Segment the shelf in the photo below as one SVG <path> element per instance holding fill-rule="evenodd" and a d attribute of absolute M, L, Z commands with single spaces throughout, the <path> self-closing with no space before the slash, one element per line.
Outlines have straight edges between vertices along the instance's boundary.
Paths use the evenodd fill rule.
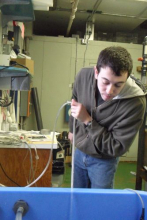
<path fill-rule="evenodd" d="M 8 0 L 4 0 L 6 1 L 2 1 L 1 5 L 0 3 L 0 7 L 2 14 L 2 27 L 5 27 L 9 21 L 18 21 L 23 22 L 30 21 L 34 21 L 35 19 L 33 7 L 32 1 L 30 0 L 14 0 L 12 1 Z"/>

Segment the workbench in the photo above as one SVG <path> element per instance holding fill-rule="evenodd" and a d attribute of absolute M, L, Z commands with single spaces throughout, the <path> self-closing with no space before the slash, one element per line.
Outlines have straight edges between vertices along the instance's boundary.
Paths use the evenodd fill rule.
<path fill-rule="evenodd" d="M 51 142 L 52 141 L 36 141 L 38 142 L 32 141 L 28 141 L 27 143 L 23 143 L 20 145 L 4 145 L 0 144 L 0 184 L 4 185 L 5 186 L 10 186 L 14 187 L 19 186 L 26 186 L 31 183 L 37 178 L 38 178 L 45 168 L 49 159 L 51 151 L 51 148 L 56 149 L 57 147 L 57 141 L 54 141 L 53 146 Z M 51 187 L 52 167 L 52 157 L 51 155 L 51 160 L 49 165 L 46 171 L 42 177 L 33 185 L 31 186 L 36 187 L 34 186 L 41 187 Z"/>

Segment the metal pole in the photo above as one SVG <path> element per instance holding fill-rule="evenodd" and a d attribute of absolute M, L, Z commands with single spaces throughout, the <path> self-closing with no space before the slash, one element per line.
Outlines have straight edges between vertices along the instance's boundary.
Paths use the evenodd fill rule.
<path fill-rule="evenodd" d="M 42 120 L 40 107 L 39 102 L 37 90 L 37 88 L 32 88 L 31 91 L 32 95 L 32 99 L 34 106 L 36 118 L 37 123 L 37 127 L 39 131 L 42 129 L 43 129 L 43 125 Z"/>

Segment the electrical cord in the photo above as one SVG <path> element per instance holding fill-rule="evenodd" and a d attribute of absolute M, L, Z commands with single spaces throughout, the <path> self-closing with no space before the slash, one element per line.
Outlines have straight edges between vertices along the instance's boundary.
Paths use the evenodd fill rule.
<path fill-rule="evenodd" d="M 0 70 L 0 71 L 4 71 L 2 70 L 7 69 L 16 65 L 16 63 L 13 64 L 9 65 L 11 66 L 5 66 L 1 69 Z"/>
<path fill-rule="evenodd" d="M 129 188 L 127 188 L 124 190 L 128 190 L 133 192 L 137 194 L 141 202 L 142 206 L 142 211 L 141 215 L 140 220 L 145 220 L 145 208 L 143 200 L 140 195 L 137 191 Z"/>
<path fill-rule="evenodd" d="M 6 173 L 1 163 L 0 162 L 0 166 L 3 172 L 8 179 L 16 185 L 20 187 L 20 185 L 10 178 Z"/>
<path fill-rule="evenodd" d="M 4 66 L 4 68 L 0 69 L 0 71 L 2 71 L 6 69 L 10 69 L 9 68 L 17 65 L 22 67 L 28 70 L 29 70 L 27 67 L 14 61 L 12 62 L 14 63 L 9 66 Z"/>

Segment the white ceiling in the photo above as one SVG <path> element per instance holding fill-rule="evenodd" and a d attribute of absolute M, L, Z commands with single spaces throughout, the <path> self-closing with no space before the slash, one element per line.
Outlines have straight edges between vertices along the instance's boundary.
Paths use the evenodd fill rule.
<path fill-rule="evenodd" d="M 35 10 L 35 19 L 33 27 L 34 27 L 34 34 L 53 36 L 61 35 L 66 36 L 67 34 L 67 30 L 72 11 L 73 4 L 75 4 L 71 2 L 77 1 L 78 3 L 76 12 L 68 34 L 69 37 L 73 35 L 78 34 L 82 37 L 84 36 L 86 29 L 86 22 L 91 20 L 94 24 L 94 33 L 104 32 L 108 33 L 125 32 L 140 31 L 147 34 L 147 0 L 78 0 L 53 0 L 53 7 L 49 7 L 49 11 L 41 11 Z M 141 26 L 145 28 L 140 28 L 141 23 L 145 24 Z M 36 1 L 42 1 L 40 0 L 33 0 Z"/>

